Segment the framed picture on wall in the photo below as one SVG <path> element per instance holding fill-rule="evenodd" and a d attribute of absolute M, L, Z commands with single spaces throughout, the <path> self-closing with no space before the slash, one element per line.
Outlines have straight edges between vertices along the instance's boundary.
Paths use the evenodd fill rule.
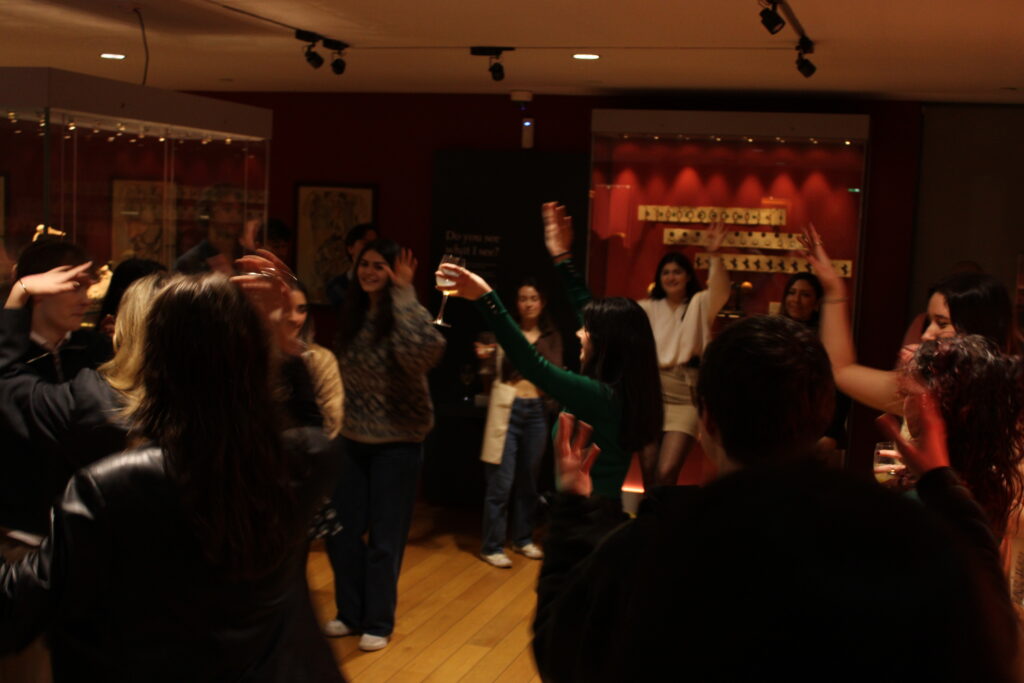
<path fill-rule="evenodd" d="M 111 257 L 116 263 L 131 257 L 149 259 L 171 266 L 175 240 L 174 230 L 175 220 L 175 186 L 161 181 L 112 180 Z M 165 215 L 168 211 L 173 215 Z"/>
<path fill-rule="evenodd" d="M 347 272 L 352 265 L 344 244 L 345 237 L 352 226 L 374 221 L 374 187 L 368 186 L 298 185 L 296 195 L 297 219 L 297 263 L 298 275 L 308 289 L 310 303 L 321 304 L 329 303 L 326 292 L 326 284 L 334 278 Z"/>

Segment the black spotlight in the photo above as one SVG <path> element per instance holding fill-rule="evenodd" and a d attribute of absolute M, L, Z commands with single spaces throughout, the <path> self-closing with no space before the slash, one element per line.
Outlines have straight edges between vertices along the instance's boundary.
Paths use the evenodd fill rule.
<path fill-rule="evenodd" d="M 498 60 L 493 60 L 489 67 L 489 71 L 493 80 L 496 81 L 502 81 L 505 77 L 505 72 L 502 64 Z"/>
<path fill-rule="evenodd" d="M 796 69 L 806 78 L 810 78 L 816 71 L 816 66 L 809 60 L 804 57 L 803 52 L 797 55 L 796 64 Z"/>
<path fill-rule="evenodd" d="M 760 21 L 768 32 L 773 35 L 778 33 L 784 27 L 786 22 L 777 11 L 778 3 L 773 1 L 770 7 L 766 7 L 760 11 Z"/>
<path fill-rule="evenodd" d="M 306 60 L 312 68 L 317 69 L 323 65 L 324 59 L 321 55 L 313 50 L 314 44 L 311 44 L 306 48 L 305 55 Z"/>
<path fill-rule="evenodd" d="M 505 77 L 505 73 L 503 65 L 499 62 L 503 52 L 514 51 L 515 47 L 481 46 L 470 46 L 470 52 L 472 56 L 485 56 L 489 58 L 489 65 L 488 70 L 491 76 L 494 81 L 502 81 Z"/>
<path fill-rule="evenodd" d="M 346 63 L 344 59 L 339 55 L 331 62 L 331 68 L 335 75 L 342 75 L 345 71 L 346 67 Z"/>

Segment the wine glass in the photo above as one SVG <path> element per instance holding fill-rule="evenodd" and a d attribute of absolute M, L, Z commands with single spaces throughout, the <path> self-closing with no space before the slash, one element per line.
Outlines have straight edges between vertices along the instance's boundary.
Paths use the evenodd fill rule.
<path fill-rule="evenodd" d="M 447 263 L 465 267 L 465 261 L 463 258 L 449 254 L 444 254 L 441 259 L 438 268 L 438 273 L 436 276 L 436 284 L 441 289 L 443 297 L 439 311 L 436 318 L 433 322 L 434 326 L 445 327 L 450 327 L 450 324 L 444 322 L 443 317 L 445 306 L 450 295 L 455 292 L 455 281 L 444 276 L 444 267 Z"/>
<path fill-rule="evenodd" d="M 906 467 L 901 456 L 898 451 L 895 442 L 890 441 L 876 442 L 874 453 L 874 476 L 878 482 L 884 484 L 892 480 L 905 471 Z"/>

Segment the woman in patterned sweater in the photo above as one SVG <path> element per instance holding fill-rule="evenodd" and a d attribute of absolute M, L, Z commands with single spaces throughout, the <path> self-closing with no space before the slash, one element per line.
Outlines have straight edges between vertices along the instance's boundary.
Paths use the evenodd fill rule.
<path fill-rule="evenodd" d="M 348 292 L 337 354 L 345 387 L 344 411 L 341 434 L 345 445 L 344 465 L 334 501 L 343 530 L 326 541 L 334 574 L 338 616 L 323 627 L 328 636 L 342 636 L 361 633 L 360 648 L 369 651 L 385 648 L 393 629 L 398 577 L 413 508 L 423 441 L 433 426 L 433 409 L 427 386 L 427 373 L 440 359 L 446 341 L 431 324 L 432 316 L 418 303 L 412 284 L 417 259 L 390 240 L 378 239 L 366 245 L 357 259 L 356 275 Z"/>

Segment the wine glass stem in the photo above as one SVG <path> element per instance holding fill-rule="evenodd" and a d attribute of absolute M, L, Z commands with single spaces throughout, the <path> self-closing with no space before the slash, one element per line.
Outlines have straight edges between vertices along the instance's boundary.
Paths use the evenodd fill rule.
<path fill-rule="evenodd" d="M 448 293 L 444 292 L 442 295 L 442 301 L 436 320 L 439 322 L 443 321 L 443 317 L 445 309 L 446 303 L 449 297 Z"/>

